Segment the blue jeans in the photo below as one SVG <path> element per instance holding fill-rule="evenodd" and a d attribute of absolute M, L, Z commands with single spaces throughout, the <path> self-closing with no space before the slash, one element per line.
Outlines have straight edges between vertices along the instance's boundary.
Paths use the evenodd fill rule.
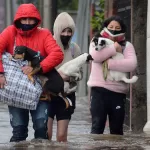
<path fill-rule="evenodd" d="M 36 110 L 30 110 L 18 108 L 10 106 L 8 106 L 10 115 L 10 123 L 13 129 L 12 134 L 13 132 L 13 135 L 10 140 L 10 142 L 17 142 L 25 140 L 28 136 L 28 131 L 29 115 L 29 111 L 30 113 L 32 118 L 33 126 L 34 131 L 35 129 L 34 137 L 37 138 L 47 139 L 47 130 L 48 112 L 48 102 L 44 101 L 39 101 L 38 105 Z"/>

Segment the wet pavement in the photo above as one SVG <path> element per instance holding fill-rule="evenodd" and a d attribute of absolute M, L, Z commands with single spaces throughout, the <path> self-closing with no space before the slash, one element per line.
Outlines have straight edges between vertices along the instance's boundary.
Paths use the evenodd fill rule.
<path fill-rule="evenodd" d="M 89 105 L 88 98 L 86 97 L 79 97 L 77 100 L 77 107 L 71 121 L 69 125 L 69 129 L 68 142 L 66 143 L 60 143 L 56 142 L 56 122 L 54 122 L 54 125 L 53 138 L 51 142 L 47 140 L 34 140 L 33 137 L 34 133 L 32 127 L 32 123 L 30 120 L 29 127 L 29 137 L 28 137 L 26 142 L 14 143 L 9 143 L 9 139 L 10 139 L 12 130 L 9 123 L 9 116 L 7 108 L 7 106 L 1 103 L 0 108 L 0 150 L 150 150 L 150 136 L 143 133 L 141 134 L 133 134 L 132 132 L 126 131 L 124 136 L 110 135 L 109 134 L 109 127 L 106 128 L 104 135 L 91 135 L 90 132 L 91 122 L 91 118 L 89 110 Z"/>

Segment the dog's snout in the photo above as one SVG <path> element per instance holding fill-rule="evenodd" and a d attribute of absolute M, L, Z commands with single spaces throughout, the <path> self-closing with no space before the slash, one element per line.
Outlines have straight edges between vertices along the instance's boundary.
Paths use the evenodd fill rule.
<path fill-rule="evenodd" d="M 85 61 L 90 62 L 88 61 L 93 60 L 92 56 L 90 54 L 87 56 L 87 60 Z"/>

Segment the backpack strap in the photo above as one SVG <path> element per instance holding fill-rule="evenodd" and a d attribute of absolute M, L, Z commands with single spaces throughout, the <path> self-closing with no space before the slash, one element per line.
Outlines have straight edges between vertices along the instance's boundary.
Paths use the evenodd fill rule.
<path fill-rule="evenodd" d="M 75 58 L 75 52 L 74 47 L 74 43 L 70 43 L 71 54 L 72 58 Z"/>

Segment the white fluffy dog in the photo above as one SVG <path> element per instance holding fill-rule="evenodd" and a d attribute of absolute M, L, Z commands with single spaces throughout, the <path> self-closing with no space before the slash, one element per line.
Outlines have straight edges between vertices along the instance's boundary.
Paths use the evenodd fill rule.
<path fill-rule="evenodd" d="M 132 76 L 132 78 L 130 79 L 128 79 L 128 73 L 121 72 L 117 71 L 109 70 L 105 68 L 105 69 L 107 72 L 108 73 L 104 72 L 106 75 L 107 73 L 107 79 L 113 81 L 122 81 L 126 83 L 135 83 L 138 79 L 138 77 L 136 76 Z M 90 50 L 93 47 L 95 47 L 95 50 L 98 51 L 111 44 L 113 44 L 115 43 L 111 40 L 104 38 L 98 37 L 94 37 L 92 40 L 92 42 L 90 46 Z M 115 56 L 112 56 L 112 59 L 117 60 L 123 59 L 124 57 L 125 56 L 121 53 L 117 52 Z"/>
<path fill-rule="evenodd" d="M 90 54 L 86 53 L 84 53 L 79 56 L 75 58 L 74 59 L 67 62 L 61 66 L 58 70 L 59 71 L 66 75 L 70 77 L 74 77 L 75 79 L 76 80 L 81 79 L 81 75 L 80 70 L 81 68 L 85 63 L 91 61 L 89 60 L 93 60 L 93 59 Z M 75 90 L 76 88 L 76 86 L 75 86 L 70 89 L 70 85 L 69 82 L 65 82 L 64 87 L 64 92 L 67 93 L 68 93 Z"/>
<path fill-rule="evenodd" d="M 59 71 L 68 76 L 75 77 L 76 80 L 81 78 L 80 69 L 84 63 L 85 64 L 87 62 L 91 61 L 89 60 L 93 60 L 93 59 L 90 54 L 86 53 L 84 53 L 80 55 L 72 60 L 69 61 L 62 65 L 58 70 Z"/>

